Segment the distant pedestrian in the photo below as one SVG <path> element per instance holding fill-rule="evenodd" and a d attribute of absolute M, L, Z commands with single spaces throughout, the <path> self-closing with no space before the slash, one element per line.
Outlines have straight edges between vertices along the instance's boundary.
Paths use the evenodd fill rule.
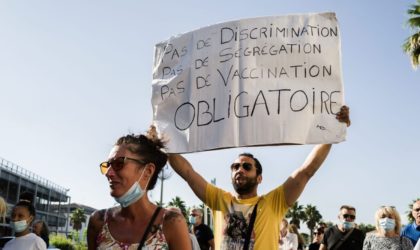
<path fill-rule="evenodd" d="M 7 242 L 2 250 L 43 250 L 47 249 L 45 242 L 39 237 L 35 234 L 30 232 L 30 226 L 36 216 L 35 212 L 35 208 L 32 203 L 33 201 L 33 195 L 28 193 L 23 193 L 20 197 L 18 202 L 12 209 L 10 226 L 14 230 L 15 234 L 15 238 Z"/>
<path fill-rule="evenodd" d="M 213 250 L 215 249 L 214 240 L 214 236 L 212 231 L 211 228 L 203 223 L 203 211 L 197 208 L 192 210 L 189 217 L 189 221 L 192 225 L 193 227 L 193 232 L 195 235 L 199 243 L 200 247 L 201 250 L 209 250 L 209 249 Z"/>
<path fill-rule="evenodd" d="M 321 243 L 324 235 L 324 228 L 323 226 L 319 226 L 315 228 L 313 235 L 314 236 L 313 241 L 309 246 L 308 250 L 319 250 L 320 248 Z"/>
<path fill-rule="evenodd" d="M 420 199 L 418 199 L 413 203 L 412 208 L 412 215 L 414 219 L 414 222 L 409 224 L 405 226 L 401 232 L 401 235 L 406 237 L 410 239 L 411 240 L 413 245 L 417 245 L 416 244 L 420 237 Z"/>
<path fill-rule="evenodd" d="M 337 225 L 330 227 L 325 231 L 320 250 L 361 250 L 363 247 L 364 236 L 363 232 L 356 228 L 355 229 L 356 210 L 353 206 L 344 205 L 340 207 L 340 212 L 338 216 L 339 222 Z"/>
<path fill-rule="evenodd" d="M 305 242 L 296 225 L 294 224 L 289 224 L 289 232 L 296 234 L 298 238 L 298 248 L 296 249 L 300 250 L 304 250 L 305 246 Z"/>
<path fill-rule="evenodd" d="M 375 214 L 375 218 L 376 230 L 367 234 L 363 246 L 363 250 L 375 250 L 379 249 L 402 250 L 409 250 L 413 249 L 413 245 L 409 239 L 403 236 L 400 236 L 401 221 L 400 216 L 395 207 L 391 206 L 382 206 L 377 210 Z"/>
<path fill-rule="evenodd" d="M 298 235 L 289 231 L 289 225 L 287 220 L 286 219 L 282 219 L 280 226 L 279 246 L 279 250 L 297 250 L 298 248 Z"/>
<path fill-rule="evenodd" d="M 7 204 L 3 198 L 3 197 L 0 196 L 0 221 L 1 223 L 5 223 L 5 218 L 7 211 Z"/>
<path fill-rule="evenodd" d="M 32 228 L 33 228 L 33 232 L 44 240 L 47 246 L 48 249 L 49 245 L 49 230 L 47 224 L 42 220 L 36 220 L 38 221 L 34 222 Z"/>

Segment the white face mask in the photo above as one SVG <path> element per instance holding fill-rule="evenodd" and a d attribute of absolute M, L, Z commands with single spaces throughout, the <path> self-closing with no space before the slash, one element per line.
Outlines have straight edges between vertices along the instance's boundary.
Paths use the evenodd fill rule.
<path fill-rule="evenodd" d="M 386 232 L 391 231 L 395 229 L 395 224 L 396 226 L 395 220 L 390 218 L 381 218 L 380 220 L 379 218 L 379 223 L 380 227 L 382 227 Z"/>
<path fill-rule="evenodd" d="M 344 230 L 349 230 L 353 228 L 354 226 L 354 222 L 349 222 L 345 220 L 343 220 L 341 221 L 342 227 Z"/>
<path fill-rule="evenodd" d="M 18 233 L 25 231 L 28 227 L 28 224 L 26 220 L 23 220 L 19 221 L 12 221 L 11 220 L 10 225 L 15 232 Z"/>
<path fill-rule="evenodd" d="M 123 207 L 127 207 L 142 198 L 146 192 L 146 190 L 141 188 L 139 181 L 142 178 L 145 168 L 144 168 L 142 173 L 138 180 L 134 183 L 126 193 L 119 197 L 115 197 L 114 199 Z M 147 182 L 146 186 L 146 188 L 148 184 L 150 180 L 150 178 Z"/>

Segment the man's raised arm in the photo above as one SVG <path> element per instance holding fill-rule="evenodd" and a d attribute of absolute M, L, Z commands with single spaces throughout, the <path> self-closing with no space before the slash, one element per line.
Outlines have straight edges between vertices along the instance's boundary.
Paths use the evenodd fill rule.
<path fill-rule="evenodd" d="M 192 168 L 191 164 L 182 156 L 179 154 L 170 154 L 168 159 L 170 164 L 177 174 L 181 176 L 189 185 L 198 198 L 202 201 L 205 202 L 206 189 L 208 182 Z"/>
<path fill-rule="evenodd" d="M 316 172 L 319 169 L 326 158 L 331 148 L 331 144 L 323 144 L 319 145 L 316 145 L 312 151 L 308 156 L 303 164 L 300 168 L 293 172 L 291 176 L 287 179 L 283 185 L 284 189 L 285 197 L 287 204 L 290 208 L 294 204 L 299 197 L 303 191 L 306 185 L 310 179 Z M 350 127 L 349 108 L 346 106 L 342 106 L 339 113 L 337 113 L 336 118 L 339 122 L 347 123 L 345 124 Z"/>

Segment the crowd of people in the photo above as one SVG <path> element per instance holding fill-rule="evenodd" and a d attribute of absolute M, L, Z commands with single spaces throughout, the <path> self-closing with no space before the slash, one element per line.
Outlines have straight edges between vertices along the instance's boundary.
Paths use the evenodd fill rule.
<path fill-rule="evenodd" d="M 328 227 L 324 224 L 317 225 L 314 230 L 312 243 L 308 244 L 308 250 L 381 250 L 387 249 L 394 250 L 418 250 L 420 246 L 420 198 L 413 203 L 411 213 L 415 221 L 402 228 L 400 215 L 394 206 L 382 206 L 378 208 L 374 215 L 375 221 L 375 230 L 365 233 L 358 229 L 355 222 L 356 218 L 356 208 L 346 205 L 341 206 L 338 216 L 338 224 Z M 279 245 L 279 249 L 286 250 L 296 250 L 301 249 L 297 241 L 297 236 L 289 233 L 283 236 L 281 232 Z M 287 222 L 283 218 L 282 225 L 287 225 Z"/>
<path fill-rule="evenodd" d="M 95 211 L 88 221 L 87 239 L 88 249 L 118 250 L 143 249 L 183 249 L 264 249 L 301 250 L 306 249 L 305 243 L 296 226 L 284 219 L 286 212 L 297 200 L 311 178 L 315 174 L 329 154 L 332 144 L 316 145 L 303 164 L 290 175 L 283 183 L 266 194 L 258 195 L 258 186 L 262 181 L 263 169 L 258 159 L 250 153 L 241 153 L 230 166 L 232 183 L 235 193 L 227 192 L 206 181 L 182 155 L 164 152 L 165 143 L 158 135 L 153 125 L 146 134 L 123 136 L 116 141 L 109 154 L 108 159 L 100 164 L 100 170 L 109 183 L 110 194 L 119 205 Z M 403 250 L 414 249 L 420 236 L 420 199 L 413 204 L 412 214 L 415 221 L 401 230 L 401 219 L 396 209 L 391 206 L 380 207 L 375 215 L 376 230 L 365 235 L 355 224 L 356 208 L 346 205 L 342 206 L 339 211 L 337 224 L 329 227 L 320 224 L 314 229 L 313 242 L 306 247 L 311 250 L 342 250 L 399 249 Z M 215 228 L 221 229 L 212 231 L 207 225 L 203 224 L 203 212 L 200 208 L 191 210 L 188 217 L 176 209 L 162 208 L 149 200 L 148 192 L 154 188 L 160 172 L 167 162 L 188 184 L 194 192 L 209 208 L 222 214 L 222 219 L 215 222 Z M 36 217 L 32 197 L 22 197 L 12 210 L 10 226 L 14 229 L 16 237 L 7 243 L 4 249 L 46 249 L 48 242 L 48 231 L 44 222 L 34 222 Z M 350 126 L 349 107 L 343 106 L 336 116 L 337 120 Z M 33 234 L 30 230 L 33 222 Z"/>

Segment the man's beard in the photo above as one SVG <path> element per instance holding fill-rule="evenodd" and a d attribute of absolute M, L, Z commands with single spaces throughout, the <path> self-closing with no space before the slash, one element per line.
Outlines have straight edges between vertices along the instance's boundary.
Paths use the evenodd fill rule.
<path fill-rule="evenodd" d="M 235 179 L 232 180 L 232 184 L 236 192 L 240 195 L 244 195 L 252 192 L 255 187 L 257 184 L 257 177 L 251 178 L 253 177 L 240 177 L 245 179 L 245 181 L 244 182 L 240 184 L 236 183 Z"/>

